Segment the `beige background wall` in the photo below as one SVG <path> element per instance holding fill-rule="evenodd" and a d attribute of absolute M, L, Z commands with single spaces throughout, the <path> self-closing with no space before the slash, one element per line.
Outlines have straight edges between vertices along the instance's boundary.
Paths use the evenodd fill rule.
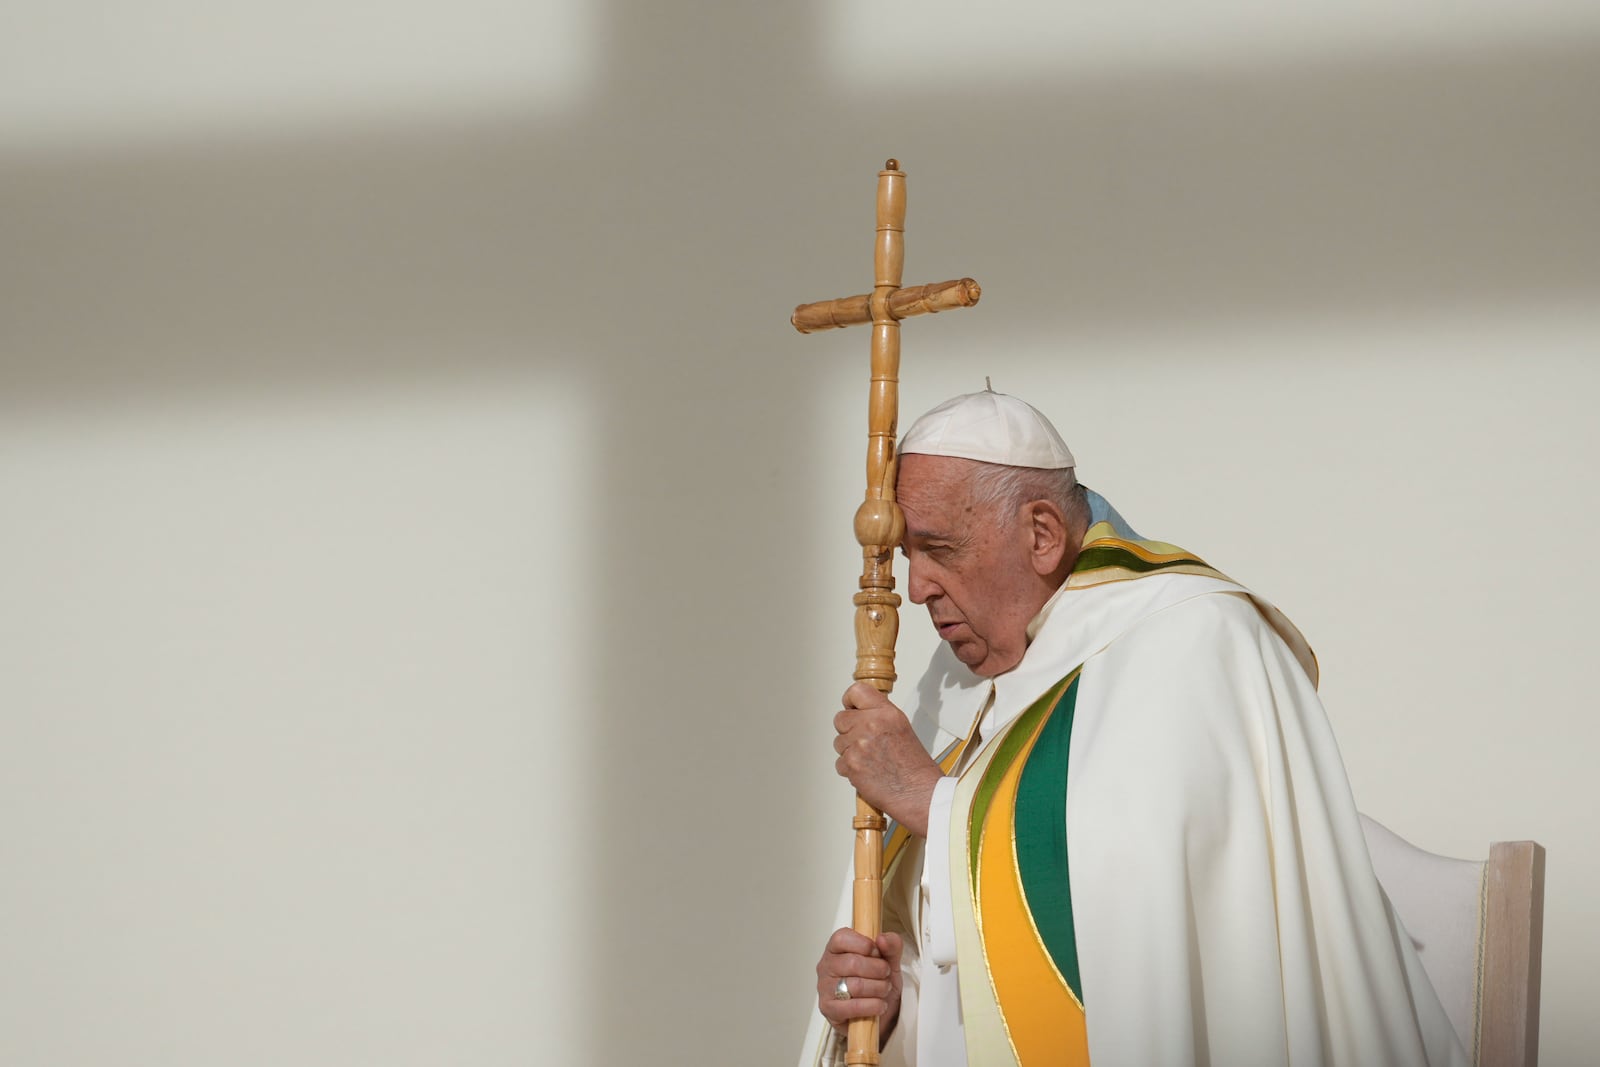
<path fill-rule="evenodd" d="M 988 376 L 1054 415 L 1095 485 L 1143 531 L 1188 545 L 1281 604 L 1313 639 L 1358 801 L 1405 835 L 1445 853 L 1472 854 L 1491 838 L 1535 836 L 1550 848 L 1543 1042 L 1546 1064 L 1583 1063 L 1600 1040 L 1590 965 L 1600 950 L 1591 657 L 1600 282 L 1600 19 L 1590 4 L 1317 5 L 1292 16 L 1221 4 L 1197 19 L 1188 6 L 853 4 L 622 3 L 280 4 L 262 12 L 188 0 L 141 6 L 12 0 L 0 46 L 0 1063 L 23 1065 L 786 1063 L 792 1056 L 847 842 L 848 794 L 832 775 L 827 714 L 848 679 L 866 337 L 793 335 L 790 307 L 868 284 L 874 171 L 891 154 L 911 173 L 907 280 L 978 277 L 981 307 L 906 327 L 907 416 Z M 915 12 L 919 23 L 880 69 L 878 19 Z M 911 674 L 932 636 L 908 613 L 901 664 Z"/>

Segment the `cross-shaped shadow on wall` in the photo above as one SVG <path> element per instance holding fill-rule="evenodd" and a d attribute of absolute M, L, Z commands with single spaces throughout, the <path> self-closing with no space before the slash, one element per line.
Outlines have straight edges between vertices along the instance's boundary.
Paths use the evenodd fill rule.
<path fill-rule="evenodd" d="M 985 286 L 984 317 L 940 326 L 960 338 L 1167 326 L 1585 300 L 1600 288 L 1600 247 L 1593 230 L 1600 143 L 1590 132 L 1600 88 L 1600 40 L 1445 56 L 1414 54 L 1166 77 L 1060 76 L 987 89 L 929 81 L 861 99 L 825 80 L 817 27 L 806 5 L 613 4 L 604 16 L 603 75 L 581 110 L 545 119 L 346 129 L 145 149 L 0 156 L 0 208 L 7 236 L 0 264 L 0 407 L 121 405 L 155 393 L 203 404 L 219 391 L 333 389 L 515 369 L 581 383 L 605 418 L 595 437 L 594 511 L 550 520 L 583 524 L 604 569 L 591 576 L 595 631 L 581 637 L 605 666 L 590 681 L 598 760 L 591 793 L 572 805 L 596 841 L 585 879 L 599 896 L 588 974 L 596 1063 L 773 1062 L 791 1054 L 805 1005 L 771 995 L 776 971 L 811 962 L 771 958 L 789 931 L 730 929 L 728 895 L 756 894 L 774 927 L 801 908 L 790 841 L 809 816 L 772 799 L 802 791 L 792 752 L 817 736 L 782 696 L 807 686 L 813 649 L 806 634 L 757 632 L 741 621 L 751 602 L 800 601 L 819 576 L 767 549 L 807 519 L 809 407 L 818 362 L 865 353 L 865 339 L 795 342 L 786 318 L 794 303 L 861 291 L 869 284 L 871 193 L 876 167 L 896 154 L 912 177 L 907 283 L 971 274 Z M 703 871 L 701 904 L 666 918 L 651 908 L 652 879 Z M 727 623 L 715 633 L 675 627 L 674 606 L 693 596 L 723 602 Z M 672 981 L 707 951 L 737 961 L 721 991 Z M 838 575 L 843 628 L 850 576 Z"/>

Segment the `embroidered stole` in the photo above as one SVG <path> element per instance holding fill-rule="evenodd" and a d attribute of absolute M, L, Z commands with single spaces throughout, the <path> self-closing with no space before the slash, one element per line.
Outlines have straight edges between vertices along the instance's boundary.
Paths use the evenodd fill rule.
<path fill-rule="evenodd" d="M 969 1063 L 1007 1067 L 1076 1067 L 1089 1064 L 1085 1002 L 1078 964 L 1066 841 L 1066 786 L 1073 718 L 1082 666 L 1076 666 L 992 738 L 960 778 L 950 834 L 955 885 L 951 887 L 955 915 L 963 1021 Z M 1198 558 L 1170 544 L 1121 538 L 1109 523 L 1097 523 L 1088 531 L 1067 586 L 1069 591 L 1168 571 L 1224 578 Z"/>

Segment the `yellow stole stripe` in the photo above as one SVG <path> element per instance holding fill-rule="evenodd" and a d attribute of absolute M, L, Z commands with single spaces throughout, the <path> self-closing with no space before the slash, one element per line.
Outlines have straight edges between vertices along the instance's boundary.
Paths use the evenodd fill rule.
<path fill-rule="evenodd" d="M 1011 822 L 1022 770 L 1046 720 L 1041 719 L 1023 748 L 1003 774 L 984 820 L 978 860 L 978 887 L 975 911 L 990 981 L 1017 1062 L 1025 1067 L 1070 1067 L 1089 1063 L 1084 1007 L 1071 992 L 1040 939 L 1024 897 Z"/>

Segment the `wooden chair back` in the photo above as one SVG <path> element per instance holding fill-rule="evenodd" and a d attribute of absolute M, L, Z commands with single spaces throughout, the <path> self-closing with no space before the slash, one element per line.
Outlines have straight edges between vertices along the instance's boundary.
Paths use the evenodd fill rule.
<path fill-rule="evenodd" d="M 1474 861 L 1437 856 L 1413 845 L 1363 814 L 1363 828 L 1378 880 L 1407 931 L 1457 1033 L 1476 1067 L 1537 1067 L 1545 850 L 1533 841 L 1495 842 L 1486 860 Z"/>

